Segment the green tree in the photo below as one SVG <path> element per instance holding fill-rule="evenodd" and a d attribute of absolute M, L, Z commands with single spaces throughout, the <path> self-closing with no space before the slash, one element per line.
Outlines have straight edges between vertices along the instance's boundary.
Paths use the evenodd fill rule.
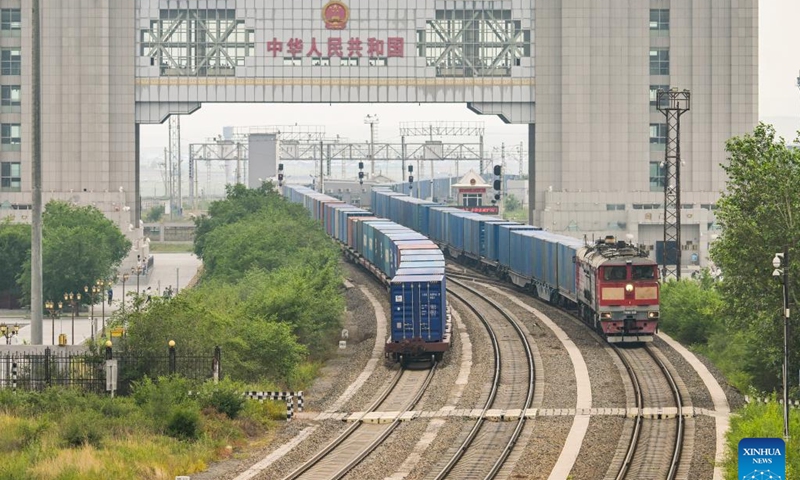
<path fill-rule="evenodd" d="M 217 345 L 221 346 L 225 360 L 225 375 L 237 380 L 250 381 L 270 380 L 284 381 L 308 353 L 306 349 L 292 332 L 292 324 L 277 321 L 273 315 L 248 315 L 246 305 L 250 300 L 241 292 L 241 286 L 222 282 L 210 282 L 188 290 L 169 301 L 155 298 L 143 308 L 125 313 L 128 326 L 125 346 L 144 358 L 165 354 L 169 340 L 175 341 L 182 354 L 209 355 Z M 258 290 L 268 296 L 270 287 L 263 281 L 257 281 Z M 136 376 L 147 373 L 148 364 L 144 363 Z M 256 276 L 248 279 L 254 281 Z"/>
<path fill-rule="evenodd" d="M 322 269 L 327 265 L 338 263 L 337 252 L 319 225 L 314 224 L 307 214 L 290 217 L 279 212 L 265 210 L 248 218 L 248 220 L 220 226 L 205 236 L 204 259 L 204 277 L 234 280 L 250 269 L 256 268 L 271 270 L 301 263 L 310 265 Z"/>
<path fill-rule="evenodd" d="M 43 239 L 42 258 L 43 280 L 43 300 L 58 300 L 66 292 L 83 292 L 84 286 L 91 285 L 99 278 L 112 278 L 116 268 L 131 248 L 131 244 L 114 224 L 93 206 L 80 207 L 61 201 L 51 201 L 47 205 L 43 215 Z M 29 302 L 30 296 L 30 260 L 28 257 L 18 283 L 23 292 L 24 299 Z"/>
<path fill-rule="evenodd" d="M 283 201 L 281 196 L 271 183 L 263 183 L 258 189 L 249 189 L 245 186 L 240 184 L 226 186 L 226 199 L 214 202 L 210 205 L 208 213 L 195 219 L 195 231 L 194 252 L 200 258 L 204 258 L 206 236 L 220 226 L 235 223 L 257 212 L 269 209 L 277 209 L 285 212 L 289 211 L 300 212 L 303 208 L 301 206 Z"/>
<path fill-rule="evenodd" d="M 22 272 L 26 261 L 30 256 L 31 229 L 29 225 L 19 224 L 12 224 L 8 219 L 0 222 L 0 272 L 5 272 L 0 277 L 0 291 L 10 291 L 18 293 L 17 276 Z"/>
<path fill-rule="evenodd" d="M 156 205 L 147 210 L 144 216 L 144 221 L 153 223 L 158 222 L 163 218 L 164 214 L 164 207 L 161 205 Z"/>
<path fill-rule="evenodd" d="M 521 208 L 521 203 L 514 194 L 508 194 L 504 201 L 504 205 L 507 211 L 513 211 L 517 210 Z"/>
<path fill-rule="evenodd" d="M 685 279 L 679 282 L 671 281 L 663 284 L 661 292 L 661 320 L 660 327 L 666 332 L 685 344 L 694 345 L 704 345 L 708 342 L 710 335 L 723 326 L 719 318 L 719 313 L 722 308 L 722 300 L 714 282 L 705 270 L 699 282 L 693 279 Z"/>
<path fill-rule="evenodd" d="M 791 259 L 799 252 L 797 248 L 800 235 L 800 152 L 788 147 L 782 138 L 777 138 L 773 126 L 759 124 L 753 133 L 730 139 L 725 145 L 730 157 L 729 165 L 722 165 L 728 177 L 727 191 L 720 198 L 716 215 L 723 232 L 711 248 L 712 259 L 721 270 L 724 278 L 719 287 L 723 300 L 725 319 L 729 331 L 746 332 L 753 343 L 747 346 L 747 367 L 760 388 L 777 388 L 772 379 L 778 378 L 782 365 L 783 336 L 782 307 L 782 285 L 773 278 L 771 261 L 775 253 L 783 250 L 784 244 L 789 246 Z M 795 303 L 800 270 L 798 262 L 793 262 L 790 275 L 791 301 Z M 798 337 L 796 333 L 790 340 L 792 352 L 797 352 Z M 798 355 L 794 353 L 790 361 L 797 366 Z"/>

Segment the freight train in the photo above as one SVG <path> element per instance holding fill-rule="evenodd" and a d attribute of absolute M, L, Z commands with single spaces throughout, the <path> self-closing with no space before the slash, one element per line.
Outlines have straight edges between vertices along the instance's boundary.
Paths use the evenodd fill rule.
<path fill-rule="evenodd" d="M 549 232 L 537 227 L 512 222 L 496 217 L 477 214 L 415 198 L 386 189 L 372 189 L 371 208 L 375 214 L 387 218 L 429 237 L 451 256 L 511 282 L 550 303 L 574 312 L 611 343 L 628 343 L 651 342 L 658 330 L 659 314 L 659 289 L 657 265 L 642 248 L 609 237 L 591 244 L 574 238 Z"/>
<path fill-rule="evenodd" d="M 440 360 L 451 344 L 451 323 L 446 300 L 445 262 L 443 253 L 436 244 L 421 234 L 387 219 L 374 216 L 371 212 L 345 203 L 337 199 L 300 186 L 283 186 L 283 195 L 291 202 L 302 204 L 314 218 L 322 223 L 326 231 L 340 246 L 347 258 L 363 266 L 385 284 L 389 293 L 390 315 L 390 335 L 385 345 L 385 357 L 404 364 L 421 359 Z"/>

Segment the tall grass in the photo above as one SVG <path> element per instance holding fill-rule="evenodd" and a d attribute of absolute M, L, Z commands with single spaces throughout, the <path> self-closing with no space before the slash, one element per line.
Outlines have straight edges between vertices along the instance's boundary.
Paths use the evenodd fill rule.
<path fill-rule="evenodd" d="M 182 380 L 166 378 L 151 382 L 142 382 L 132 397 L 111 398 L 73 390 L 53 389 L 35 393 L 0 391 L 0 480 L 101 479 L 169 479 L 205 470 L 209 463 L 230 456 L 235 449 L 246 446 L 251 439 L 267 436 L 278 418 L 285 418 L 285 404 L 247 402 L 233 420 L 215 402 L 226 395 L 210 395 L 204 399 L 186 395 L 186 389 L 213 392 L 220 390 L 239 392 L 259 388 L 226 381 L 218 385 L 192 385 Z M 177 413 L 199 419 L 195 426 L 180 428 L 197 428 L 187 437 L 185 429 L 170 437 L 170 421 Z"/>

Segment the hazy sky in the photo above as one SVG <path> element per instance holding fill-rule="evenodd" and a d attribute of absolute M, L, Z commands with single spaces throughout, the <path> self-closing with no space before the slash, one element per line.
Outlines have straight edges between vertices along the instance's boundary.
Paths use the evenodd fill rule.
<path fill-rule="evenodd" d="M 379 118 L 378 141 L 399 141 L 399 122 L 422 121 L 458 121 L 485 122 L 488 149 L 503 142 L 507 145 L 517 145 L 522 141 L 527 141 L 527 127 L 523 125 L 506 125 L 495 116 L 476 116 L 462 104 L 403 104 L 399 105 L 371 104 L 205 104 L 196 113 L 181 118 L 182 152 L 188 152 L 188 144 L 202 142 L 221 133 L 223 126 L 306 125 L 324 126 L 327 134 L 331 136 L 339 135 L 360 143 L 369 138 L 369 126 L 364 124 L 366 114 L 377 114 Z M 800 0 L 759 0 L 759 120 L 775 124 L 779 134 L 789 140 L 794 139 L 796 130 L 800 128 L 800 92 L 796 84 L 800 62 L 800 53 L 797 49 L 797 20 L 800 16 Z M 142 146 L 145 153 L 163 150 L 168 144 L 167 124 L 155 126 L 142 126 Z"/>

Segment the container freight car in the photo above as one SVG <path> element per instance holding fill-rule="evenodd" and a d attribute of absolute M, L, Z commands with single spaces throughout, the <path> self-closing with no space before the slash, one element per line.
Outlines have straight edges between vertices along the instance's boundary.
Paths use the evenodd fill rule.
<path fill-rule="evenodd" d="M 420 358 L 440 358 L 450 348 L 451 334 L 450 318 L 447 311 L 444 255 L 436 244 L 423 235 L 409 228 L 305 187 L 283 186 L 283 195 L 287 200 L 303 205 L 315 219 L 321 222 L 328 234 L 337 241 L 347 257 L 363 266 L 387 286 L 390 294 L 391 323 L 390 334 L 385 346 L 385 356 L 404 363 Z M 387 195 L 377 205 L 390 213 L 392 205 Z M 395 205 L 396 215 L 402 215 L 406 205 L 399 203 Z M 418 220 L 411 212 L 409 218 Z"/>
<path fill-rule="evenodd" d="M 659 289 L 657 265 L 644 250 L 611 237 L 590 245 L 571 237 L 545 231 L 541 228 L 507 221 L 497 217 L 476 215 L 457 209 L 415 199 L 388 190 L 372 190 L 373 205 L 381 205 L 390 220 L 421 231 L 420 222 L 427 218 L 427 235 L 451 256 L 494 273 L 501 279 L 510 281 L 545 301 L 578 313 L 579 317 L 613 343 L 635 343 L 651 341 L 658 330 L 659 312 Z"/>

